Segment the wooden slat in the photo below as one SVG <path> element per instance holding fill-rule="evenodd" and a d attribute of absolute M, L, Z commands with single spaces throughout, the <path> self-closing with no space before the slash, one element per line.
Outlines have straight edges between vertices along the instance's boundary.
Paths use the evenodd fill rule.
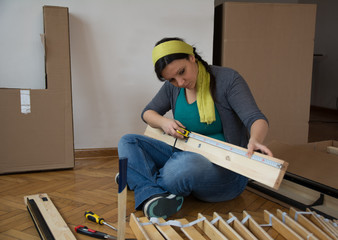
<path fill-rule="evenodd" d="M 246 222 L 243 225 L 247 227 L 258 239 L 265 240 L 273 240 L 273 238 L 261 227 L 260 226 L 246 211 L 243 211 L 243 219 L 248 216 L 250 216 Z"/>
<path fill-rule="evenodd" d="M 332 232 L 336 238 L 338 237 L 338 233 L 336 228 L 332 225 L 331 225 L 329 220 L 324 218 L 323 216 L 319 216 L 318 219 Z"/>
<path fill-rule="evenodd" d="M 205 220 L 200 222 L 197 224 L 208 237 L 213 240 L 224 240 L 228 239 L 206 219 Z M 198 215 L 198 218 L 202 218 L 204 217 L 200 212 Z"/>
<path fill-rule="evenodd" d="M 120 240 L 124 240 L 125 238 L 126 220 L 126 206 L 127 200 L 127 186 L 125 186 L 125 188 L 121 191 L 123 192 L 118 193 L 118 233 L 117 231 L 118 236 L 117 239 Z"/>
<path fill-rule="evenodd" d="M 302 240 L 303 238 L 301 237 L 295 232 L 290 228 L 284 224 L 272 214 L 269 211 L 265 210 L 264 211 L 264 220 L 268 223 L 270 223 L 270 219 L 271 219 L 271 223 L 273 228 L 284 237 L 289 240 Z"/>
<path fill-rule="evenodd" d="M 293 230 L 299 235 L 304 238 L 310 240 L 318 240 L 318 238 L 316 237 L 310 232 L 294 220 L 288 215 L 286 214 L 283 215 L 283 212 L 282 211 L 278 209 L 276 214 L 278 219 L 280 220 Z"/>
<path fill-rule="evenodd" d="M 64 220 L 46 193 L 42 193 L 42 194 L 31 195 L 27 196 L 24 197 L 25 204 L 27 205 L 27 201 L 31 199 L 34 200 L 45 221 L 53 236 L 57 239 L 76 240 L 75 236 L 73 234 Z"/>
<path fill-rule="evenodd" d="M 205 240 L 205 238 L 196 230 L 194 226 L 187 226 L 189 227 L 185 227 L 181 228 L 181 231 L 191 240 Z M 182 225 L 186 225 L 189 224 L 188 220 L 186 219 L 179 219 L 176 221 L 179 221 Z"/>
<path fill-rule="evenodd" d="M 145 232 L 146 232 L 150 239 L 157 240 L 165 239 L 158 231 L 154 225 L 152 224 L 148 224 L 150 225 L 144 225 L 142 226 Z M 141 224 L 144 223 L 148 223 L 149 221 L 150 220 L 146 217 L 142 217 L 138 219 Z"/>
<path fill-rule="evenodd" d="M 147 233 L 140 224 L 136 217 L 132 212 L 130 216 L 130 220 L 129 224 L 137 239 L 140 240 L 151 240 Z"/>
<path fill-rule="evenodd" d="M 314 214 L 308 215 L 307 216 L 310 220 L 311 221 L 323 231 L 330 237 L 333 239 L 337 239 L 337 238 L 334 233 L 332 233 L 330 229 L 326 227 L 326 225 L 322 223 L 322 221 L 318 218 L 320 217 L 317 217 L 315 213 L 307 209 L 307 212 L 311 212 Z"/>
<path fill-rule="evenodd" d="M 218 213 L 214 212 L 213 216 L 214 220 L 216 218 L 220 218 L 214 225 L 223 235 L 229 239 L 237 240 L 241 240 L 245 239 L 241 237 L 226 221 L 222 218 L 220 216 Z"/>
<path fill-rule="evenodd" d="M 274 162 L 281 164 L 282 168 L 279 169 L 263 163 L 218 147 L 208 144 L 192 138 L 186 139 L 177 139 L 175 146 L 177 148 L 186 151 L 192 151 L 200 154 L 204 156 L 214 163 L 228 169 L 241 174 L 275 189 L 278 189 L 285 173 L 288 163 L 284 161 L 266 155 L 255 153 L 256 155 Z M 175 138 L 165 134 L 159 129 L 157 129 L 147 126 L 144 135 L 163 141 L 170 145 L 174 145 L 175 141 Z M 242 151 L 247 151 L 246 149 L 224 142 L 209 138 L 199 134 L 195 133 L 194 134 L 229 146 L 234 149 L 238 149 Z"/>
<path fill-rule="evenodd" d="M 319 216 L 319 218 L 323 224 L 327 226 L 337 238 L 338 232 L 338 227 L 333 226 L 333 222 L 331 220 L 327 219 L 326 220 L 323 216 Z"/>
<path fill-rule="evenodd" d="M 293 208 L 290 208 L 289 213 L 289 215 L 299 223 L 310 232 L 312 232 L 317 238 L 327 240 L 331 240 L 331 238 L 323 231 L 319 228 L 307 218 L 305 216 L 307 215 L 303 215 L 299 214 L 296 213 L 298 212 Z M 296 219 L 295 217 L 296 215 L 297 214 L 297 217 Z"/>
<path fill-rule="evenodd" d="M 161 225 L 155 224 L 155 226 L 159 231 L 165 238 L 165 239 L 170 240 L 183 240 L 183 238 L 169 225 L 159 226 Z M 158 219 L 160 223 L 165 223 L 165 220 L 162 218 L 160 218 Z"/>
<path fill-rule="evenodd" d="M 241 223 L 237 218 L 231 223 L 233 224 L 230 224 L 237 232 L 238 233 L 246 240 L 257 240 L 257 238 Z M 233 217 L 235 217 L 235 215 L 230 212 L 229 215 L 229 219 Z"/>

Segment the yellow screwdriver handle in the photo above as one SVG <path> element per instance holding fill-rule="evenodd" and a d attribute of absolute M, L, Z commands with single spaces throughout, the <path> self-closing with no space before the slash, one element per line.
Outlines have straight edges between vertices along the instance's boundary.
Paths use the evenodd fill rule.
<path fill-rule="evenodd" d="M 84 215 L 85 215 L 85 217 L 89 220 L 97 223 L 101 225 L 103 225 L 104 219 L 99 217 L 99 216 L 91 211 L 86 211 Z"/>

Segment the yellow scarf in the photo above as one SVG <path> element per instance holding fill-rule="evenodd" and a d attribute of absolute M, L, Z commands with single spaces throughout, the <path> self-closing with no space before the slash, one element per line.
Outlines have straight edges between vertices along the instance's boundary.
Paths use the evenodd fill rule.
<path fill-rule="evenodd" d="M 215 113 L 214 101 L 213 100 L 210 91 L 210 75 L 206 70 L 206 69 L 200 61 L 198 61 L 198 76 L 196 85 L 197 97 L 197 104 L 199 112 L 200 118 L 200 122 L 204 122 L 205 123 L 210 124 L 216 120 Z"/>

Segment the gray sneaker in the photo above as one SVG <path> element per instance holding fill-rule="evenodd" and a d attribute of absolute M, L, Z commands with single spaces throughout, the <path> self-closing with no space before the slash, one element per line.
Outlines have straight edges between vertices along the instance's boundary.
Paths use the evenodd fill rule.
<path fill-rule="evenodd" d="M 115 176 L 115 183 L 118 184 L 119 184 L 119 171 Z M 130 190 L 131 190 L 129 186 L 127 184 L 127 189 Z"/>
<path fill-rule="evenodd" d="M 161 218 L 165 219 L 173 215 L 180 210 L 183 204 L 183 202 L 184 198 L 181 196 L 177 196 L 173 194 L 165 194 L 157 195 L 151 198 L 145 203 L 143 207 L 143 211 L 146 217 L 150 218 L 152 217 Z"/>

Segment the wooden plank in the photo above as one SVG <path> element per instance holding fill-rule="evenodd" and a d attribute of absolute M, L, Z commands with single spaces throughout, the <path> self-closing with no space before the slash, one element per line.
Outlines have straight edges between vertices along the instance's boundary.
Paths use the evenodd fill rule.
<path fill-rule="evenodd" d="M 129 224 L 134 234 L 138 240 L 150 240 L 150 238 L 137 219 L 137 218 L 132 212 L 130 216 L 130 220 Z"/>
<path fill-rule="evenodd" d="M 117 232 L 118 236 L 118 240 L 122 240 L 125 239 L 125 234 L 126 220 L 125 222 L 126 216 L 126 205 L 127 191 L 127 187 L 125 187 L 122 192 L 118 194 L 118 230 Z"/>
<path fill-rule="evenodd" d="M 237 232 L 238 233 L 246 240 L 259 240 L 241 223 L 236 217 L 235 220 L 230 224 Z M 230 211 L 229 215 L 229 219 L 236 216 L 233 215 Z"/>
<path fill-rule="evenodd" d="M 46 193 L 41 193 L 43 194 L 39 194 L 27 196 L 24 197 L 24 201 L 27 206 L 27 201 L 31 199 L 34 200 L 37 206 L 49 228 L 51 232 L 55 239 L 76 240 L 75 236 L 73 234 L 64 220 L 58 211 L 55 206 Z"/>
<path fill-rule="evenodd" d="M 293 230 L 299 235 L 305 239 L 310 240 L 318 240 L 318 238 L 316 237 L 310 232 L 301 225 L 294 220 L 288 215 L 285 213 L 284 215 L 283 212 L 279 209 L 277 209 L 277 218 L 280 220 Z"/>
<path fill-rule="evenodd" d="M 214 225 L 223 235 L 229 239 L 238 240 L 243 240 L 243 238 L 227 223 L 223 218 L 222 219 L 218 213 L 214 212 L 213 216 L 214 220 L 215 218 L 219 218 L 219 219 Z"/>
<path fill-rule="evenodd" d="M 228 239 L 206 219 L 205 220 L 200 222 L 197 224 L 201 229 L 210 239 L 215 240 L 224 240 Z M 204 217 L 200 212 L 198 215 L 198 218 L 204 218 Z"/>
<path fill-rule="evenodd" d="M 319 228 L 307 218 L 306 219 L 305 215 L 298 214 L 297 213 L 298 213 L 294 208 L 290 208 L 289 211 L 289 215 L 299 223 L 305 228 L 309 231 L 313 233 L 317 238 L 325 240 L 331 240 L 331 238 L 323 231 Z M 296 214 L 297 214 L 297 216 L 296 218 Z"/>
<path fill-rule="evenodd" d="M 243 211 L 243 219 L 248 216 L 250 216 L 246 222 L 243 225 L 247 227 L 258 239 L 265 240 L 273 240 L 273 238 L 261 227 L 259 225 L 246 211 Z"/>
<path fill-rule="evenodd" d="M 186 151 L 190 151 L 198 153 L 206 157 L 213 163 L 248 177 L 275 189 L 278 189 L 280 185 L 288 165 L 288 163 L 282 160 L 258 153 L 254 154 L 258 156 L 281 165 L 280 169 L 249 158 L 221 148 L 216 146 L 211 145 L 192 138 L 186 139 L 177 139 L 175 146 L 177 148 Z M 174 145 L 176 139 L 174 137 L 164 134 L 162 130 L 153 128 L 148 125 L 145 131 L 144 135 L 163 141 L 170 145 Z M 219 143 L 227 145 L 231 148 L 243 151 L 247 151 L 247 150 L 238 146 L 206 137 L 200 134 L 194 133 L 195 134 Z"/>
<path fill-rule="evenodd" d="M 181 230 L 190 240 L 206 240 L 197 230 L 194 226 L 188 226 L 186 227 L 182 227 Z M 188 220 L 186 219 L 179 219 L 176 221 L 179 221 L 182 225 L 186 225 L 189 224 Z"/>
<path fill-rule="evenodd" d="M 154 225 L 152 224 L 147 224 L 149 225 L 144 225 L 142 226 L 145 232 L 146 232 L 150 239 L 157 240 L 165 239 L 158 231 Z M 150 220 L 146 217 L 142 217 L 138 219 L 141 224 L 144 223 L 148 223 L 149 221 Z"/>
<path fill-rule="evenodd" d="M 272 214 L 266 210 L 264 210 L 264 220 L 268 223 L 270 223 L 270 219 L 273 228 L 284 237 L 289 240 L 302 240 L 303 238 L 299 236 L 299 235 L 286 225 L 283 223 L 277 218 Z"/>
<path fill-rule="evenodd" d="M 120 158 L 119 161 L 119 177 L 118 198 L 118 226 L 117 239 L 120 240 L 124 240 L 125 238 L 126 218 L 127 188 L 127 167 L 128 159 L 126 158 Z"/>
<path fill-rule="evenodd" d="M 155 224 L 155 226 L 159 231 L 165 238 L 165 239 L 170 240 L 183 240 L 183 238 L 169 225 L 165 225 L 161 226 L 157 224 Z M 162 218 L 158 218 L 159 222 L 161 223 L 165 223 L 166 221 Z"/>
<path fill-rule="evenodd" d="M 337 227 L 334 227 L 331 223 L 333 222 L 328 219 L 326 219 L 322 216 L 320 216 L 318 217 L 321 222 L 336 236 L 334 237 L 338 237 L 338 234 Z"/>
<path fill-rule="evenodd" d="M 311 211 L 307 209 L 307 212 L 310 212 L 314 214 L 306 215 L 310 220 L 311 221 L 322 230 L 330 237 L 333 239 L 337 239 L 337 238 L 334 233 L 332 233 L 330 229 L 326 227 L 326 225 L 322 223 L 318 216 L 317 217 L 316 213 Z"/>

